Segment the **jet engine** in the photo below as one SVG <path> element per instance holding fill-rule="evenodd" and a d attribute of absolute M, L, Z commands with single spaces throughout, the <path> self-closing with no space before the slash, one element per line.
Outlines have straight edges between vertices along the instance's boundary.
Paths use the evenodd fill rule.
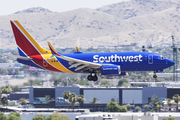
<path fill-rule="evenodd" d="M 120 66 L 116 65 L 105 65 L 107 66 L 102 66 L 101 69 L 101 75 L 120 75 L 121 73 L 121 71 Z"/>

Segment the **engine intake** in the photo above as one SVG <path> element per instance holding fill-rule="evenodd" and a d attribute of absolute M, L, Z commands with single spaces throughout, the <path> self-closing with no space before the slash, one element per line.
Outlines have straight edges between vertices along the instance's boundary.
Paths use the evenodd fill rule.
<path fill-rule="evenodd" d="M 101 75 L 120 75 L 121 73 L 121 71 L 120 66 L 116 65 L 108 65 L 106 66 L 102 66 L 101 69 Z"/>

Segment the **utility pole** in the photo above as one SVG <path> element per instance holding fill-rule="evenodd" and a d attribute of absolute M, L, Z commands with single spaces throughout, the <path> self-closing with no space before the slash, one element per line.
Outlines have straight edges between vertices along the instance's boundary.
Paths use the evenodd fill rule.
<path fill-rule="evenodd" d="M 171 38 L 172 36 L 172 42 L 173 56 L 173 60 L 175 63 L 173 66 L 173 80 L 174 82 L 178 82 L 178 76 L 177 72 L 178 62 L 178 53 L 177 49 L 178 49 L 175 44 L 174 36 L 172 34 Z"/>
<path fill-rule="evenodd" d="M 69 78 L 68 77 L 66 78 L 67 82 L 67 88 L 69 85 Z"/>

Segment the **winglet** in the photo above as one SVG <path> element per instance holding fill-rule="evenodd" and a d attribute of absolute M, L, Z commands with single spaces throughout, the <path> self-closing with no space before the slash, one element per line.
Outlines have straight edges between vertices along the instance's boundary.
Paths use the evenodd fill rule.
<path fill-rule="evenodd" d="M 81 52 L 79 48 L 76 46 L 75 45 L 77 52 Z"/>
<path fill-rule="evenodd" d="M 47 41 L 49 47 L 51 52 L 52 52 L 52 54 L 59 56 L 61 55 L 57 53 L 50 43 L 50 42 Z"/>

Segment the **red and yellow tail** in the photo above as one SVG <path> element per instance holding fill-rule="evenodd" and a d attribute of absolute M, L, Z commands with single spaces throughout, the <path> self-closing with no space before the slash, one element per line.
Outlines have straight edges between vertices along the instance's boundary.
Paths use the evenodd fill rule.
<path fill-rule="evenodd" d="M 20 58 L 21 57 L 17 57 L 21 59 L 22 60 L 27 60 L 25 61 L 21 61 L 21 63 L 32 66 L 37 66 L 51 71 L 62 72 L 73 73 L 70 70 L 65 67 L 59 62 L 53 62 L 51 61 L 53 60 L 49 59 L 53 55 L 50 50 L 45 49 L 40 46 L 32 37 L 23 27 L 17 20 L 13 20 L 15 21 L 11 21 L 10 20 L 11 24 L 15 38 L 16 42 L 17 43 L 20 56 L 23 56 Z M 56 57 L 54 57 L 51 59 L 58 61 Z M 32 61 L 27 61 L 30 60 Z M 26 57 L 28 58 L 25 58 Z M 28 59 L 29 58 L 31 59 Z"/>
<path fill-rule="evenodd" d="M 47 53 L 51 54 L 51 52 L 50 51 L 45 49 L 38 45 L 38 44 L 31 36 L 22 26 L 17 20 L 13 20 L 15 21 L 11 21 L 11 24 L 13 31 L 16 41 L 16 42 L 18 46 L 27 56 L 38 55 L 43 54 L 47 54 Z"/>

